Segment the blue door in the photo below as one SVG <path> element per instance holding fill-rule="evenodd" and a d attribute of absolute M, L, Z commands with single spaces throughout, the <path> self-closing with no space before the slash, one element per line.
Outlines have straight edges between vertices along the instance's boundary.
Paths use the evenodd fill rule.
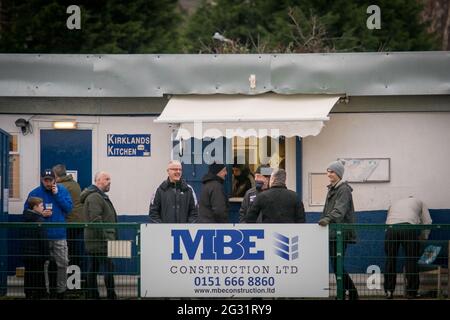
<path fill-rule="evenodd" d="M 83 190 L 92 183 L 92 130 L 41 130 L 40 137 L 41 167 L 41 171 L 47 168 L 51 168 L 57 164 L 64 164 L 68 170 L 73 170 L 77 171 L 77 180 Z"/>

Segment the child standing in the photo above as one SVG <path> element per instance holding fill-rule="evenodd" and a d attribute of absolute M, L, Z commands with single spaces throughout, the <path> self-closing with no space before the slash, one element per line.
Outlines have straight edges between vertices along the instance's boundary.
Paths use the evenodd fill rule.
<path fill-rule="evenodd" d="M 31 228 L 25 228 L 23 236 L 23 246 L 22 250 L 24 258 L 25 271 L 24 282 L 25 294 L 27 299 L 41 299 L 47 297 L 44 268 L 45 261 L 48 260 L 49 252 L 49 248 L 46 229 L 39 227 L 33 227 Z M 52 214 L 50 210 L 44 210 L 43 201 L 41 198 L 31 197 L 27 200 L 28 208 L 24 210 L 23 214 L 24 222 L 45 222 L 44 216 L 45 217 Z"/>

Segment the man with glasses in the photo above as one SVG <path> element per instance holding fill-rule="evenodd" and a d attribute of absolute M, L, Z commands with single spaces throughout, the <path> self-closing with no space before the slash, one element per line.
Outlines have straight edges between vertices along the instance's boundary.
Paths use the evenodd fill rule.
<path fill-rule="evenodd" d="M 182 178 L 182 166 L 180 162 L 175 160 L 169 162 L 167 170 L 168 178 L 158 187 L 151 200 L 149 212 L 151 222 L 156 223 L 194 223 L 197 221 L 198 213 L 198 206 L 195 193 L 191 186 L 186 183 Z"/>

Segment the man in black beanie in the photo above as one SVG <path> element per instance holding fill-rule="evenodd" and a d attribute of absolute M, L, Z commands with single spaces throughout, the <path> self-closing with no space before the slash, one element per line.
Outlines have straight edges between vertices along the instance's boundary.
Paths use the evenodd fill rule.
<path fill-rule="evenodd" d="M 228 212 L 228 200 L 223 187 L 224 180 L 227 173 L 226 165 L 213 162 L 209 167 L 209 171 L 202 179 L 203 186 L 199 202 L 199 209 L 198 222 L 203 223 L 229 223 Z"/>

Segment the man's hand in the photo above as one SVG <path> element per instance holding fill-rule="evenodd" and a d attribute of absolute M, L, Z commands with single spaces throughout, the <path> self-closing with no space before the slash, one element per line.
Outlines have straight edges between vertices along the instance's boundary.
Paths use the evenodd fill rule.
<path fill-rule="evenodd" d="M 42 212 L 42 216 L 47 217 L 51 216 L 52 214 L 52 210 L 48 209 L 46 209 Z"/>
<path fill-rule="evenodd" d="M 319 225 L 324 227 L 328 225 L 329 223 L 327 220 L 323 219 L 319 220 L 319 224 L 318 222 Z"/>
<path fill-rule="evenodd" d="M 422 232 L 419 236 L 418 239 L 419 241 L 423 241 L 427 240 L 427 238 L 426 234 Z"/>
<path fill-rule="evenodd" d="M 58 187 L 56 183 L 52 185 L 52 192 L 55 196 L 58 192 Z"/>

